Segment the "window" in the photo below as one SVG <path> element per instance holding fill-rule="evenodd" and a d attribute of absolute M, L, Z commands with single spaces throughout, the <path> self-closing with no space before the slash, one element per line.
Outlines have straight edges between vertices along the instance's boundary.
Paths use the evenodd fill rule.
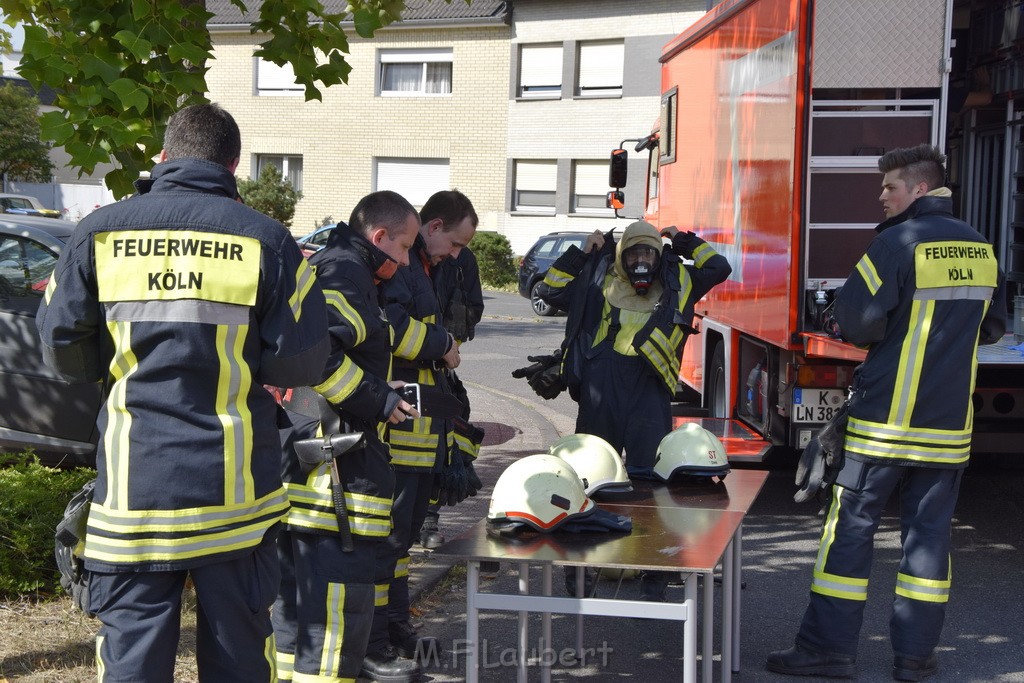
<path fill-rule="evenodd" d="M 579 78 L 577 96 L 621 96 L 623 82 L 624 42 L 620 41 L 585 42 L 580 44 L 579 53 Z"/>
<path fill-rule="evenodd" d="M 659 143 L 660 153 L 659 163 L 664 164 L 675 162 L 676 157 L 676 134 L 677 88 L 673 88 L 663 95 L 661 102 Z"/>
<path fill-rule="evenodd" d="M 452 93 L 452 71 L 453 53 L 451 48 L 445 49 L 399 50 L 381 50 L 379 54 L 380 61 L 379 93 L 385 96 L 435 95 L 447 95 Z"/>
<path fill-rule="evenodd" d="M 430 196 L 439 191 L 450 189 L 450 168 L 448 159 L 377 158 L 375 164 L 375 191 L 389 190 L 399 193 L 416 207 L 422 207 Z"/>
<path fill-rule="evenodd" d="M 280 66 L 269 61 L 257 58 L 257 94 L 261 96 L 277 96 L 300 95 L 304 93 L 304 88 L 295 82 L 295 76 L 291 63 Z"/>
<path fill-rule="evenodd" d="M 281 173 L 283 178 L 291 182 L 293 189 L 298 192 L 302 192 L 303 168 L 303 159 L 301 156 L 267 155 L 257 155 L 257 178 L 261 174 L 264 168 L 269 165 L 277 168 Z"/>
<path fill-rule="evenodd" d="M 30 315 L 35 314 L 57 261 L 57 256 L 35 241 L 9 235 L 0 236 L 0 303 L 2 312 Z"/>
<path fill-rule="evenodd" d="M 609 189 L 608 181 L 609 167 L 607 159 L 599 161 L 574 161 L 574 185 L 572 203 L 572 211 L 576 213 L 583 213 L 612 216 L 614 212 L 606 207 L 606 196 Z"/>
<path fill-rule="evenodd" d="M 526 98 L 555 98 L 560 97 L 562 73 L 562 44 L 554 45 L 522 45 L 520 49 L 520 96 Z"/>
<path fill-rule="evenodd" d="M 526 211 L 550 213 L 554 214 L 557 182 L 557 164 L 554 160 L 532 161 L 515 161 L 514 170 L 515 175 L 513 204 L 516 211 Z"/>

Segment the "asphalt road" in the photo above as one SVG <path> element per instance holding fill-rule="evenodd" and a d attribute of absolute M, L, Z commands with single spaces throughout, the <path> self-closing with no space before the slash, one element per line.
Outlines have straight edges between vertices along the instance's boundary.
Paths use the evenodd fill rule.
<path fill-rule="evenodd" d="M 1024 508 L 1024 468 L 996 468 L 976 457 L 965 477 L 955 518 L 952 595 L 939 652 L 940 670 L 933 682 L 1024 682 Z M 534 395 L 524 381 L 511 379 L 510 371 L 527 363 L 525 356 L 553 351 L 560 341 L 565 318 L 536 318 L 526 300 L 516 295 L 487 292 L 485 318 L 477 328 L 477 338 L 463 347 L 463 364 L 458 370 L 470 393 L 474 421 L 487 429 L 487 439 L 476 468 L 486 486 L 480 495 L 442 512 L 441 529 L 450 539 L 484 516 L 493 483 L 508 464 L 526 455 L 543 451 L 556 437 L 573 431 L 576 407 L 565 395 L 547 402 Z M 733 676 L 736 681 L 783 681 L 789 678 L 766 672 L 762 664 L 769 651 L 790 646 L 806 602 L 821 521 L 816 505 L 793 503 L 792 465 L 776 465 L 744 524 L 744 582 L 742 598 L 741 672 Z M 580 679 L 654 681 L 681 680 L 682 624 L 593 617 L 586 620 L 584 645 L 598 653 L 582 664 L 554 665 L 553 681 Z M 894 501 L 887 511 L 876 538 L 874 567 L 858 657 L 858 681 L 891 681 L 891 651 L 888 639 L 888 620 L 899 557 L 899 530 Z M 463 681 L 465 658 L 454 651 L 465 645 L 465 591 L 461 571 L 429 600 L 420 600 L 422 633 L 440 637 L 444 649 L 427 669 L 426 681 Z M 481 681 L 515 681 L 516 616 L 485 612 L 480 631 L 487 657 Z M 417 549 L 411 573 L 414 593 L 424 597 L 453 566 L 448 558 Z M 558 653 L 574 644 L 575 617 L 554 617 L 553 649 Z M 516 592 L 518 579 L 511 566 L 504 566 L 483 585 L 500 592 Z M 619 590 L 622 597 L 636 597 L 637 582 L 626 581 Z M 535 648 L 540 631 L 539 616 L 531 617 L 531 642 Z M 616 584 L 603 580 L 597 597 L 610 597 Z M 669 598 L 682 600 L 682 587 L 672 587 Z M 561 571 L 555 570 L 555 594 L 560 593 Z M 538 667 L 532 666 L 529 680 L 539 680 Z M 722 603 L 716 589 L 716 609 Z"/>

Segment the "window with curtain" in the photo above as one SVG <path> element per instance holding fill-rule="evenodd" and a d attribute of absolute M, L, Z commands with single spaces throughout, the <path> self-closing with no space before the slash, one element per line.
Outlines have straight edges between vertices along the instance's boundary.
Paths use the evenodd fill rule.
<path fill-rule="evenodd" d="M 555 160 L 520 160 L 514 162 L 514 211 L 554 213 L 555 205 L 557 185 L 557 165 Z"/>
<path fill-rule="evenodd" d="M 577 95 L 586 96 L 621 96 L 623 81 L 624 43 L 621 39 L 614 41 L 600 41 L 579 43 L 578 84 Z"/>
<path fill-rule="evenodd" d="M 576 213 L 582 213 L 613 216 L 614 212 L 606 207 L 606 197 L 609 190 L 609 162 L 605 160 L 576 160 L 573 165 L 573 188 L 572 211 Z"/>
<path fill-rule="evenodd" d="M 522 98 L 556 98 L 560 96 L 562 75 L 563 49 L 562 44 L 554 44 L 534 45 L 520 45 L 520 76 L 519 93 Z"/>
<path fill-rule="evenodd" d="M 279 66 L 272 62 L 256 58 L 256 71 L 257 93 L 261 96 L 277 96 L 300 95 L 304 94 L 304 88 L 295 82 L 294 70 L 290 64 Z"/>
<path fill-rule="evenodd" d="M 436 95 L 447 95 L 452 93 L 452 78 L 453 52 L 451 48 L 410 50 L 406 49 L 380 50 L 379 93 L 384 96 Z"/>
<path fill-rule="evenodd" d="M 430 196 L 439 191 L 451 189 L 450 182 L 450 164 L 448 159 L 426 158 L 388 158 L 383 157 L 375 159 L 375 191 L 390 190 L 400 194 L 416 207 L 422 207 Z"/>
<path fill-rule="evenodd" d="M 303 164 L 303 156 L 272 155 L 257 155 L 257 177 L 261 174 L 264 168 L 268 165 L 275 166 L 281 173 L 283 178 L 291 182 L 293 189 L 299 192 L 302 192 Z"/>

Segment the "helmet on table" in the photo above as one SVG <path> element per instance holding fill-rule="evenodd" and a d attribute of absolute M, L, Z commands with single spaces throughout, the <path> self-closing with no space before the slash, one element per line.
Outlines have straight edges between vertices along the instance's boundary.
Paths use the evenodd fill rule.
<path fill-rule="evenodd" d="M 629 491 L 632 487 L 620 456 L 608 442 L 600 437 L 589 434 L 570 434 L 557 439 L 549 448 L 550 453 L 568 463 L 579 477 L 588 496 L 602 490 L 609 491 Z"/>
<path fill-rule="evenodd" d="M 525 457 L 509 465 L 495 483 L 490 502 L 487 518 L 490 523 L 527 525 L 541 532 L 551 532 L 568 519 L 590 513 L 595 507 L 594 502 L 587 496 L 580 478 L 569 464 L 560 458 L 549 454 L 538 454 Z"/>
<path fill-rule="evenodd" d="M 691 422 L 682 425 L 665 436 L 660 443 L 656 455 L 654 469 L 655 474 L 664 481 L 669 481 L 673 476 L 682 475 L 725 478 L 730 468 L 724 446 L 716 436 L 696 423 Z"/>

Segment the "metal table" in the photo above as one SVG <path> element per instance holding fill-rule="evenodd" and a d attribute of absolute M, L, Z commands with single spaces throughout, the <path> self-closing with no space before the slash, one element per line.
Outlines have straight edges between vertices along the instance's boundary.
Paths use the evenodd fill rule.
<path fill-rule="evenodd" d="M 697 576 L 704 575 L 703 608 L 703 681 L 712 680 L 713 572 L 720 562 L 723 568 L 722 681 L 731 681 L 731 672 L 739 670 L 739 628 L 742 520 L 766 480 L 767 472 L 752 470 L 733 470 L 722 484 L 711 486 L 636 482 L 635 491 L 599 502 L 602 509 L 632 517 L 633 530 L 631 534 L 597 533 L 527 533 L 514 540 L 489 536 L 485 519 L 434 551 L 467 560 L 467 682 L 476 683 L 479 673 L 479 610 L 488 609 L 519 612 L 519 680 L 526 681 L 526 613 L 543 613 L 543 643 L 551 648 L 551 613 L 592 615 L 670 619 L 684 621 L 684 683 L 696 682 L 696 621 Z M 552 597 L 551 578 L 553 565 L 681 572 L 686 575 L 683 603 L 662 603 L 594 598 Z M 519 567 L 519 594 L 480 593 L 479 568 L 481 561 L 516 562 Z M 542 595 L 529 595 L 529 564 L 541 564 Z M 550 680 L 550 667 L 542 668 L 544 681 Z M 582 639 L 582 627 L 578 631 L 578 653 Z"/>

